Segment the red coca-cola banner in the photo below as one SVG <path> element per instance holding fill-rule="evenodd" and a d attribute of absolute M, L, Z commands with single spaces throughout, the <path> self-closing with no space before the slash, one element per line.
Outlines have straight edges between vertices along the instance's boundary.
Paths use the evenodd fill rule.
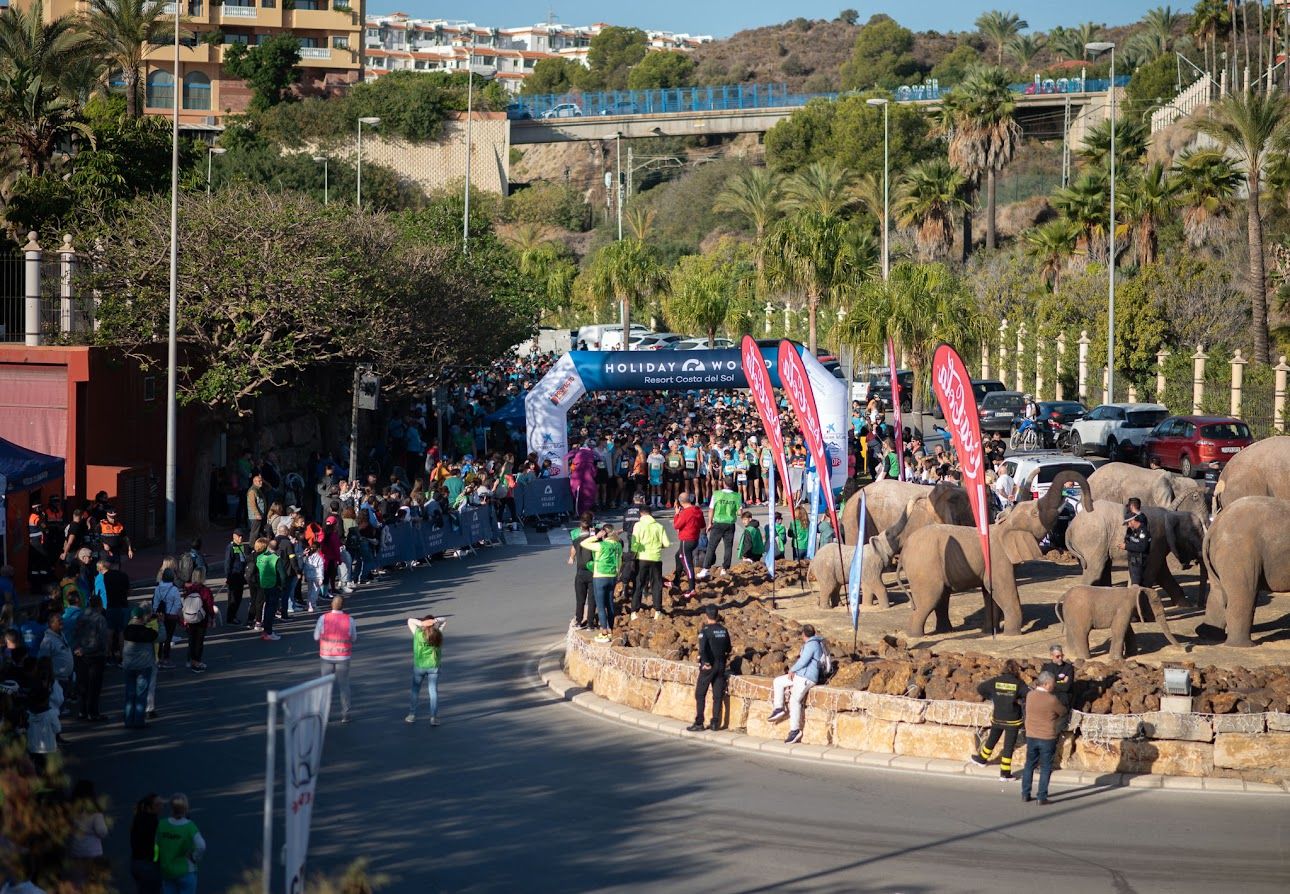
<path fill-rule="evenodd" d="M 933 363 L 933 387 L 951 434 L 963 480 L 973 511 L 981 541 L 984 561 L 986 590 L 991 579 L 991 560 L 989 530 L 989 509 L 985 479 L 985 462 L 975 396 L 970 383 L 970 376 L 959 354 L 947 344 L 940 344 L 935 353 Z"/>
<path fill-rule="evenodd" d="M 901 394 L 898 380 L 894 342 L 890 336 L 887 339 L 887 349 L 895 431 L 895 443 L 898 459 L 898 480 L 904 481 L 905 472 L 903 454 L 903 420 L 901 406 Z"/>
<path fill-rule="evenodd" d="M 803 434 L 825 497 L 826 505 L 837 542 L 841 543 L 841 531 L 837 517 L 830 480 L 831 465 L 825 451 L 824 439 L 814 394 L 803 363 L 795 345 L 784 339 L 780 344 L 778 358 L 778 370 L 780 379 Z"/>
<path fill-rule="evenodd" d="M 773 387 L 768 368 L 755 339 L 745 334 L 741 344 L 742 368 L 760 416 L 782 486 L 788 498 L 787 506 L 794 506 L 791 484 L 789 477 L 782 428 L 778 406 L 774 398 Z"/>

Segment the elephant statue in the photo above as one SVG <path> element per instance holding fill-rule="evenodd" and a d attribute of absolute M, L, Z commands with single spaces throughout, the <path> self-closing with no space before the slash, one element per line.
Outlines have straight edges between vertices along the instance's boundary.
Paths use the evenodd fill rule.
<path fill-rule="evenodd" d="M 1162 470 L 1152 470 L 1121 462 L 1109 462 L 1096 469 L 1089 477 L 1093 499 L 1116 502 L 1122 506 L 1130 497 L 1137 497 L 1143 506 L 1190 512 L 1196 516 L 1199 523 L 1203 524 L 1209 515 L 1203 482 Z"/>
<path fill-rule="evenodd" d="M 1163 605 L 1154 589 L 1140 586 L 1112 587 L 1078 585 L 1067 590 L 1056 606 L 1058 618 L 1063 623 L 1068 651 L 1080 659 L 1090 658 L 1089 635 L 1092 629 L 1109 629 L 1111 633 L 1108 656 L 1113 659 L 1127 657 L 1135 652 L 1135 638 L 1131 623 L 1135 611 L 1140 621 L 1144 621 L 1148 613 L 1153 613 L 1166 639 L 1173 645 L 1180 645 L 1169 628 Z M 1142 606 L 1144 598 L 1149 605 L 1149 612 L 1144 612 Z"/>
<path fill-rule="evenodd" d="M 1257 594 L 1262 590 L 1277 592 L 1290 591 L 1290 529 L 1284 522 L 1290 515 L 1290 500 L 1264 496 L 1246 496 L 1228 505 L 1218 513 L 1206 534 L 1203 545 L 1203 559 L 1212 588 L 1206 608 L 1205 633 L 1225 630 L 1227 646 L 1252 647 L 1251 632 Z"/>
<path fill-rule="evenodd" d="M 1220 475 L 1214 491 L 1214 508 L 1216 512 L 1246 496 L 1262 496 L 1275 497 L 1283 500 L 1290 499 L 1290 438 L 1280 437 L 1271 437 L 1246 447 L 1228 461 Z"/>
<path fill-rule="evenodd" d="M 907 631 L 910 636 L 924 636 L 927 616 L 936 612 L 936 633 L 950 631 L 949 598 L 952 593 L 962 592 L 982 586 L 985 572 L 979 533 L 972 527 L 938 524 L 923 527 L 911 533 L 905 542 L 900 562 L 909 584 L 912 609 Z M 1013 551 L 1021 541 L 996 524 L 990 527 L 991 570 L 989 594 L 1003 614 L 1005 635 L 1015 635 L 1021 632 L 1022 614 L 1013 565 L 1028 558 Z M 987 599 L 983 630 L 991 634 L 996 623 L 991 605 Z"/>
<path fill-rule="evenodd" d="M 883 479 L 870 483 L 864 489 L 867 516 L 862 533 L 858 519 L 861 500 L 858 491 L 849 497 L 844 507 L 841 520 L 845 543 L 857 543 L 883 531 L 905 512 L 911 500 L 927 500 L 928 511 L 941 523 L 970 525 L 974 524 L 971 507 L 965 491 L 960 487 L 948 485 L 929 486 L 890 479 Z"/>
<path fill-rule="evenodd" d="M 843 544 L 840 559 L 837 547 L 821 548 L 810 562 L 810 574 L 816 580 L 820 608 L 834 608 L 841 600 L 841 595 L 847 590 L 847 575 L 854 555 L 855 545 Z M 877 556 L 872 545 L 866 544 L 862 571 L 860 603 L 862 607 L 874 604 L 883 609 L 890 607 L 888 592 L 883 580 L 883 563 Z"/>
<path fill-rule="evenodd" d="M 1120 545 L 1124 536 L 1124 504 L 1106 500 L 1095 500 L 1091 511 L 1079 512 L 1072 521 L 1066 535 L 1067 547 L 1079 559 L 1082 569 L 1081 583 L 1090 586 L 1109 587 L 1112 583 L 1112 565 L 1115 560 L 1126 560 L 1126 554 Z M 1183 591 L 1167 565 L 1166 558 L 1171 553 L 1185 569 L 1201 559 L 1205 531 L 1193 513 L 1144 506 L 1152 543 L 1145 570 L 1145 585 L 1162 587 L 1176 606 L 1184 600 Z M 1202 567 L 1201 591 L 1202 597 L 1206 587 L 1206 577 Z"/>

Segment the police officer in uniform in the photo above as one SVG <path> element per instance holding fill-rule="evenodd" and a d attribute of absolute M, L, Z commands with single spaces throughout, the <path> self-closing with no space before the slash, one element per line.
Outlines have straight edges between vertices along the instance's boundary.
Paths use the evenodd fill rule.
<path fill-rule="evenodd" d="M 1022 703 L 1029 689 L 1019 676 L 1019 667 L 1013 659 L 1007 659 L 1001 674 L 979 684 L 978 691 L 981 696 L 992 699 L 993 707 L 991 729 L 979 753 L 972 755 L 972 760 L 981 765 L 987 765 L 1001 736 L 1003 741 L 1000 757 L 1000 774 L 1002 779 L 1011 779 L 1011 764 L 1023 718 Z"/>
<path fill-rule="evenodd" d="M 722 709 L 727 683 L 727 661 L 732 648 L 728 631 L 720 621 L 716 605 L 707 605 L 705 609 L 705 615 L 699 637 L 699 673 L 696 685 L 696 720 L 687 730 L 696 732 L 704 730 L 704 710 L 707 693 L 711 686 L 713 703 L 711 725 L 713 731 L 720 730 L 722 723 Z"/>
<path fill-rule="evenodd" d="M 1144 585 L 1145 568 L 1152 541 L 1146 517 L 1142 514 L 1140 501 L 1137 497 L 1128 499 L 1126 506 L 1126 528 L 1123 545 L 1127 555 L 1130 586 Z"/>

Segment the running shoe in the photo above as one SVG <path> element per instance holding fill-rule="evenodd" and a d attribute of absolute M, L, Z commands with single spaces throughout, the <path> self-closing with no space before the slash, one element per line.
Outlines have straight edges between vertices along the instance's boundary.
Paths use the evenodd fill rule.
<path fill-rule="evenodd" d="M 416 718 L 414 714 L 409 714 L 405 716 L 404 721 L 409 724 L 415 723 Z"/>
<path fill-rule="evenodd" d="M 281 636 L 277 634 L 263 634 L 261 637 L 262 641 L 279 641 L 281 638 Z"/>

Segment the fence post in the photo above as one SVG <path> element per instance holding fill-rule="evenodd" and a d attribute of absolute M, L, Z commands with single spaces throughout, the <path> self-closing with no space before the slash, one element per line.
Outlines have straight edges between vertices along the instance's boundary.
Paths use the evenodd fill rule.
<path fill-rule="evenodd" d="M 30 346 L 38 346 L 42 343 L 41 317 L 42 267 L 43 251 L 37 240 L 37 233 L 33 231 L 28 233 L 28 243 L 24 246 L 25 270 L 25 293 L 24 309 L 25 345 Z"/>
<path fill-rule="evenodd" d="M 791 326 L 791 314 L 792 312 L 789 303 L 785 301 L 784 310 L 784 338 L 790 338 Z"/>
<path fill-rule="evenodd" d="M 1007 359 L 1008 350 L 1007 347 L 1007 335 L 1008 323 L 1006 317 L 1000 322 L 999 333 L 1000 337 L 998 358 L 999 356 L 999 377 L 1006 385 L 1006 381 L 1008 372 Z"/>
<path fill-rule="evenodd" d="M 101 291 L 96 288 L 92 290 L 92 297 L 93 301 L 92 308 L 93 315 L 92 322 L 92 330 L 98 331 L 100 324 L 99 313 L 99 309 L 101 301 Z M 103 255 L 103 243 L 101 239 L 96 238 L 93 259 L 101 259 Z M 96 263 L 93 268 L 94 272 L 98 272 L 99 268 Z"/>
<path fill-rule="evenodd" d="M 1111 402 L 1111 398 L 1109 388 L 1109 368 L 1105 365 L 1102 366 L 1102 403 L 1107 404 Z"/>
<path fill-rule="evenodd" d="M 1199 414 L 1203 403 L 1205 367 L 1208 355 L 1204 353 L 1203 345 L 1198 344 L 1197 349 L 1192 358 L 1194 362 L 1193 381 L 1192 414 Z"/>
<path fill-rule="evenodd" d="M 1244 366 L 1249 362 L 1242 355 L 1241 350 L 1237 349 L 1230 363 L 1232 368 L 1231 380 L 1230 415 L 1239 417 L 1241 410 Z"/>
<path fill-rule="evenodd" d="M 1290 370 L 1287 361 L 1286 355 L 1281 355 L 1278 364 L 1274 369 L 1275 373 L 1274 398 L 1274 417 L 1273 421 L 1274 429 L 1278 434 L 1285 434 L 1285 413 L 1287 382 L 1287 374 Z"/>
<path fill-rule="evenodd" d="M 772 328 L 772 316 L 774 308 L 773 304 L 767 302 L 764 309 L 765 313 L 765 318 L 764 331 L 766 335 L 770 335 Z"/>
<path fill-rule="evenodd" d="M 1016 352 L 1014 357 L 1015 373 L 1014 379 L 1015 383 L 1015 390 L 1019 391 L 1023 391 L 1022 374 L 1022 355 L 1024 350 L 1025 322 L 1018 323 L 1016 339 Z"/>
<path fill-rule="evenodd" d="M 64 234 L 63 241 L 59 254 L 60 260 L 60 332 L 65 335 L 72 333 L 76 327 L 73 306 L 72 286 L 76 262 L 76 251 L 73 246 L 71 234 Z"/>
<path fill-rule="evenodd" d="M 1043 344 L 1037 333 L 1035 347 L 1036 370 L 1035 371 L 1035 387 L 1034 396 L 1036 401 L 1043 400 L 1043 388 L 1044 384 L 1043 371 Z"/>
<path fill-rule="evenodd" d="M 1059 401 L 1064 400 L 1064 387 L 1062 381 L 1062 373 L 1064 365 L 1064 358 L 1066 351 L 1066 336 L 1064 332 L 1058 334 L 1056 341 L 1056 348 L 1057 352 L 1055 360 L 1055 399 Z"/>
<path fill-rule="evenodd" d="M 1128 402 L 1133 403 L 1138 402 L 1137 386 L 1131 382 L 1128 387 L 1127 396 Z"/>
<path fill-rule="evenodd" d="M 1087 381 L 1088 367 L 1088 352 L 1091 341 L 1086 330 L 1081 330 L 1078 346 L 1078 398 L 1080 402 L 1087 403 L 1088 397 Z"/>
<path fill-rule="evenodd" d="M 981 346 L 981 375 L 982 379 L 990 379 L 990 347 L 989 340 L 987 339 L 982 341 Z"/>
<path fill-rule="evenodd" d="M 1164 403 L 1164 399 L 1166 390 L 1165 363 L 1170 353 L 1167 349 L 1162 347 L 1156 354 L 1157 364 L 1156 387 L 1155 386 L 1156 399 L 1158 403 Z"/>

